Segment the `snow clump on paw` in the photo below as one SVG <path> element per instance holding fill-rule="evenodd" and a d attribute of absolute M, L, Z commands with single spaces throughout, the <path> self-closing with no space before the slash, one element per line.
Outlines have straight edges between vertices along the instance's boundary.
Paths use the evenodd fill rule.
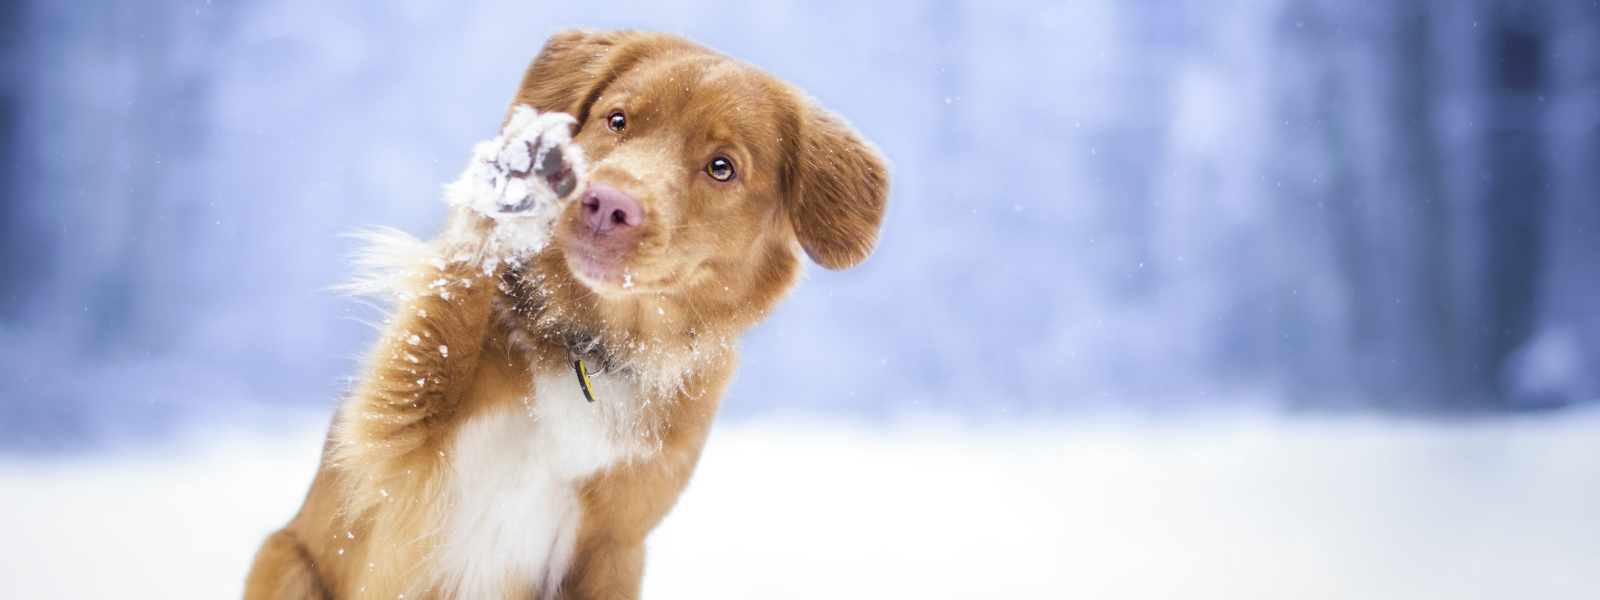
<path fill-rule="evenodd" d="M 514 107 L 509 121 L 496 138 L 475 145 L 471 162 L 461 177 L 447 188 L 446 200 L 457 212 L 446 234 L 447 242 L 461 250 L 455 260 L 476 260 L 488 263 L 525 257 L 543 248 L 549 241 L 551 225 L 575 190 L 583 186 L 585 166 L 581 150 L 571 144 L 571 128 L 577 121 L 568 114 L 555 112 L 540 114 L 526 104 Z"/>

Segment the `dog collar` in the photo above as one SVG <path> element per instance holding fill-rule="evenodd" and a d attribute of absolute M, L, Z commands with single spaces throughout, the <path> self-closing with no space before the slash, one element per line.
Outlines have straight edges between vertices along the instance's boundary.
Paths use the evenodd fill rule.
<path fill-rule="evenodd" d="M 581 358 L 571 358 L 573 369 L 577 377 L 580 388 L 587 401 L 591 403 L 595 402 L 595 396 L 592 387 L 592 383 L 585 365 Z"/>
<path fill-rule="evenodd" d="M 596 374 L 610 372 L 614 364 L 611 356 L 607 354 L 594 338 L 590 337 L 578 342 L 568 338 L 564 343 L 567 359 L 573 370 L 585 398 L 590 403 L 596 402 L 596 398 L 591 377 Z M 592 363 L 600 366 L 599 372 L 589 370 Z M 627 369 L 623 367 L 622 372 L 626 373 Z"/>

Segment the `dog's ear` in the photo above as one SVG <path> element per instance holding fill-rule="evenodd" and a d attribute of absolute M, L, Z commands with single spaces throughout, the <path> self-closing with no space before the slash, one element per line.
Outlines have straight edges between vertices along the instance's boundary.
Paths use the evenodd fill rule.
<path fill-rule="evenodd" d="M 552 35 L 526 71 L 513 104 L 528 104 L 541 113 L 555 111 L 568 113 L 577 119 L 580 125 L 586 121 L 588 109 L 615 77 L 637 59 L 638 52 L 631 52 L 629 47 L 651 35 L 627 30 L 609 31 L 570 29 Z"/>
<path fill-rule="evenodd" d="M 886 162 L 877 150 L 840 117 L 808 100 L 799 120 L 799 135 L 787 202 L 789 216 L 802 247 L 816 264 L 832 270 L 846 269 L 858 265 L 870 255 L 876 244 L 889 193 L 889 175 Z"/>

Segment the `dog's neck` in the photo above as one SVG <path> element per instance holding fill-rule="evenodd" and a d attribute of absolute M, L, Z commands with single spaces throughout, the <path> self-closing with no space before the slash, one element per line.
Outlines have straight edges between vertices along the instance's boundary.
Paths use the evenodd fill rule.
<path fill-rule="evenodd" d="M 633 294 L 619 298 L 602 296 L 576 280 L 561 262 L 538 256 L 501 274 L 501 295 L 497 303 L 500 321 L 514 334 L 510 337 L 529 352 L 564 352 L 575 358 L 581 358 L 595 373 L 616 373 L 664 393 L 676 389 L 693 370 L 718 365 L 732 356 L 736 334 L 723 324 L 708 322 L 693 310 L 681 310 L 682 301 L 659 294 Z"/>
<path fill-rule="evenodd" d="M 765 318 L 800 278 L 801 267 L 796 246 L 790 239 L 765 242 L 734 264 L 706 266 L 710 273 L 745 273 L 741 276 L 713 276 L 692 287 L 673 293 L 645 292 L 607 295 L 596 292 L 574 278 L 560 249 L 554 246 L 503 272 L 500 280 L 499 319 L 526 351 L 563 352 L 582 359 L 597 372 L 616 372 L 664 393 L 674 389 L 698 369 L 733 368 L 738 340 L 744 332 Z"/>

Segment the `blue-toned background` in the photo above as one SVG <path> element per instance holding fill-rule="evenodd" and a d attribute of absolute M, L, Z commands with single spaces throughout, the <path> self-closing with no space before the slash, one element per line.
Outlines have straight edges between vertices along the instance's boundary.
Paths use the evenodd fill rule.
<path fill-rule="evenodd" d="M 523 69 L 551 32 L 572 25 L 678 31 L 789 79 L 853 121 L 896 165 L 892 205 L 878 254 L 862 268 L 840 274 L 814 269 L 802 290 L 746 343 L 746 364 L 726 409 L 734 418 L 790 411 L 872 417 L 930 410 L 976 419 L 1036 418 L 1087 410 L 1194 411 L 1256 407 L 1396 413 L 1555 409 L 1600 398 L 1600 10 L 1593 1 L 1382 1 L 774 2 L 92 1 L 3 1 L 0 17 L 0 448 L 67 449 L 164 432 L 191 420 L 259 414 L 263 406 L 332 407 L 372 332 L 373 311 L 327 290 L 347 275 L 352 242 L 338 234 L 380 224 L 431 237 L 445 215 L 438 190 L 461 169 L 471 143 L 492 136 Z"/>
<path fill-rule="evenodd" d="M 445 216 L 440 189 L 463 168 L 471 144 L 494 134 L 524 68 L 551 32 L 570 25 L 675 30 L 789 79 L 853 121 L 896 165 L 891 206 L 878 254 L 852 272 L 813 271 L 794 297 L 745 341 L 745 363 L 686 494 L 648 541 L 645 598 L 855 598 L 1593 600 L 1600 590 L 1600 224 L 1600 4 L 1593 0 L 1304 0 L 846 1 L 0 0 L 0 515 L 0 595 L 39 598 L 236 598 L 258 543 L 293 516 L 317 467 L 323 432 L 382 312 L 329 291 L 349 275 L 350 231 L 385 225 L 432 237 Z"/>

